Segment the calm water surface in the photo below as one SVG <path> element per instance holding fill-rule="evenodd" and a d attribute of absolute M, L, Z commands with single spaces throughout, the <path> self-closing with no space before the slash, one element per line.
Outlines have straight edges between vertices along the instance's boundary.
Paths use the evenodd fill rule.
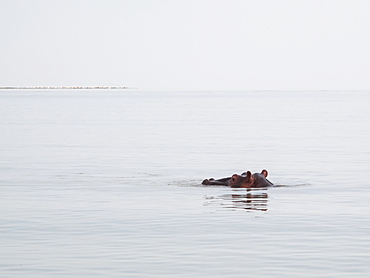
<path fill-rule="evenodd" d="M 286 277 L 370 277 L 370 92 L 162 92 L 74 90 L 0 91 L 0 277 Z M 252 190 L 200 186 L 204 178 L 218 178 L 249 170 L 256 172 L 268 168 L 270 181 L 282 186 L 275 188 Z"/>

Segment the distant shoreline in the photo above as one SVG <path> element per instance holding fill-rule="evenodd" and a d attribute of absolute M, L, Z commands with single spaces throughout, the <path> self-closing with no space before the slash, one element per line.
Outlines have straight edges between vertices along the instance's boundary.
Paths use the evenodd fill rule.
<path fill-rule="evenodd" d="M 129 87 L 119 86 L 21 86 L 17 87 L 11 86 L 7 86 L 3 87 L 0 87 L 0 90 L 9 89 L 130 89 Z"/>

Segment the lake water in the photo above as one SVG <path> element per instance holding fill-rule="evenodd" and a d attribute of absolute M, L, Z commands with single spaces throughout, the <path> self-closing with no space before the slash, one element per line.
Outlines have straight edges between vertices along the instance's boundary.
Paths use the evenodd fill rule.
<path fill-rule="evenodd" d="M 370 277 L 370 92 L 332 91 L 266 92 L 144 92 L 132 90 L 3 90 L 0 94 L 0 277 L 322 277 Z M 264 169 L 269 170 L 269 180 L 281 187 L 253 190 L 200 186 L 204 178 L 219 178 L 246 171 L 258 172 Z"/>

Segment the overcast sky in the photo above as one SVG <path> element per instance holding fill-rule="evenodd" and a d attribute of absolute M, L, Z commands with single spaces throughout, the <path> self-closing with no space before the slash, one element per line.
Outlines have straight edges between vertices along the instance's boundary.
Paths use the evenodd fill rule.
<path fill-rule="evenodd" d="M 109 86 L 128 86 L 140 89 L 195 90 L 258 90 L 275 89 L 280 90 L 311 89 L 359 90 L 370 89 L 370 1 L 366 0 L 210 0 L 72 0 L 34 1 L 0 0 L 0 86 Z"/>

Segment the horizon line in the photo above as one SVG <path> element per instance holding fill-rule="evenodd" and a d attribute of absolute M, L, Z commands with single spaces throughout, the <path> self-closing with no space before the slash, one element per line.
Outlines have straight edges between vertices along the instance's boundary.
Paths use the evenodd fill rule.
<path fill-rule="evenodd" d="M 120 89 L 138 89 L 144 91 L 191 91 L 195 92 L 208 91 L 240 91 L 269 92 L 276 91 L 274 92 L 287 91 L 285 92 L 300 91 L 370 91 L 370 89 L 239 89 L 235 90 L 235 89 L 230 90 L 226 89 L 220 89 L 218 90 L 210 89 L 154 89 L 142 88 L 142 89 L 134 87 L 122 86 L 0 86 L 0 90 L 8 90 L 19 89 L 23 90 L 46 89 L 92 89 L 90 90 L 97 89 L 113 89 L 111 90 Z"/>

